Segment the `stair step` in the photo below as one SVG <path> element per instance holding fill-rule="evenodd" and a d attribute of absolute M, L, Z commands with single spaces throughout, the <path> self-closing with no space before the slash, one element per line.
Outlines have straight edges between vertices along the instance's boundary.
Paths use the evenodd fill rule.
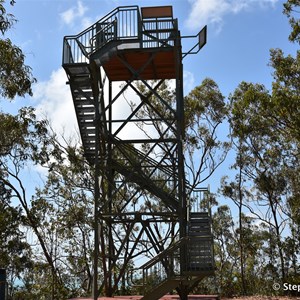
<path fill-rule="evenodd" d="M 206 218 L 210 218 L 209 214 L 207 213 L 209 212 L 192 212 L 190 215 L 190 219 L 199 219 Z"/>
<path fill-rule="evenodd" d="M 95 136 L 83 136 L 82 139 L 85 143 L 91 143 L 89 144 L 94 143 L 95 143 Z"/>
<path fill-rule="evenodd" d="M 93 129 L 86 129 L 84 126 L 82 129 L 81 127 L 81 132 L 86 136 L 93 134 L 95 134 L 96 131 Z"/>
<path fill-rule="evenodd" d="M 87 136 L 84 136 L 83 135 L 82 140 L 86 145 L 94 146 L 95 144 L 95 136 L 89 136 L 91 137 Z"/>
<path fill-rule="evenodd" d="M 198 233 L 195 233 L 191 232 L 193 233 L 189 232 L 188 235 L 188 236 L 192 238 L 193 237 L 206 237 L 210 235 L 211 234 L 209 230 L 208 232 L 200 233 L 196 232 Z"/>
<path fill-rule="evenodd" d="M 197 223 L 199 224 L 193 224 L 191 225 L 190 223 L 189 228 L 190 231 L 196 230 L 196 231 L 208 229 L 210 228 L 210 224 L 208 223 L 203 223 L 201 224 Z"/>
<path fill-rule="evenodd" d="M 202 219 L 198 220 L 190 220 L 190 225 L 193 226 L 205 226 L 206 224 L 210 224 L 210 219 Z"/>
<path fill-rule="evenodd" d="M 85 126 L 94 127 L 95 129 L 95 124 L 94 120 L 78 120 L 80 123 L 80 128 L 81 126 Z"/>
<path fill-rule="evenodd" d="M 84 107 L 80 106 L 81 107 L 77 107 L 78 111 L 79 114 L 84 113 L 92 113 L 94 114 L 95 113 L 95 109 L 92 105 L 92 107 L 86 106 L 88 107 Z"/>
<path fill-rule="evenodd" d="M 82 131 L 86 133 L 87 134 L 91 134 L 96 132 L 96 129 L 93 127 L 82 126 Z"/>
<path fill-rule="evenodd" d="M 87 105 L 94 106 L 94 100 L 92 99 L 78 99 L 76 100 L 75 100 L 74 104 L 77 106 L 83 105 Z"/>
<path fill-rule="evenodd" d="M 94 120 L 95 116 L 95 114 L 91 113 L 81 113 L 77 115 L 77 117 L 83 120 Z"/>
<path fill-rule="evenodd" d="M 77 86 L 81 88 L 82 89 L 90 89 L 91 87 L 90 77 L 88 76 L 77 76 L 73 78 L 73 82 L 72 83 Z"/>
<path fill-rule="evenodd" d="M 95 109 L 95 107 L 93 103 L 92 104 L 90 100 L 79 100 L 74 103 L 75 105 L 78 109 L 83 108 L 93 108 L 94 111 Z"/>
<path fill-rule="evenodd" d="M 79 120 L 79 122 L 81 122 L 85 123 L 86 120 L 90 120 L 88 121 L 93 122 L 94 120 L 94 114 L 78 114 L 77 117 Z"/>
<path fill-rule="evenodd" d="M 74 97 L 73 97 L 75 105 L 77 101 L 86 101 L 93 102 L 94 100 L 92 91 L 88 91 L 84 92 L 85 91 L 82 91 L 74 93 Z"/>
<path fill-rule="evenodd" d="M 96 135 L 84 135 L 82 138 L 83 141 L 89 143 L 89 142 L 92 143 L 93 142 L 94 144 L 95 136 Z"/>
<path fill-rule="evenodd" d="M 77 63 L 75 64 L 64 64 L 63 66 L 67 73 L 72 76 L 81 75 L 89 75 L 90 73 L 87 63 Z"/>
<path fill-rule="evenodd" d="M 197 237 L 202 238 L 207 237 L 211 237 L 211 219 L 208 213 L 206 212 L 194 212 L 190 214 L 190 216 L 188 228 L 188 234 L 191 238 L 196 239 Z M 191 244 L 192 242 L 194 240 L 191 240 Z"/>
<path fill-rule="evenodd" d="M 190 222 L 190 224 L 189 224 L 191 228 L 199 228 L 206 227 L 210 227 L 210 220 L 206 220 L 204 221 Z"/>

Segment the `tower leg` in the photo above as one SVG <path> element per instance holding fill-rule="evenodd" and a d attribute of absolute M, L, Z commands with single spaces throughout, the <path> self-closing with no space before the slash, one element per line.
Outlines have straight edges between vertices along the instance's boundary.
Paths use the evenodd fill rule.
<path fill-rule="evenodd" d="M 180 287 L 180 291 L 179 296 L 180 296 L 180 300 L 188 300 L 188 293 L 189 295 L 188 287 L 187 285 L 183 285 L 183 283 Z"/>

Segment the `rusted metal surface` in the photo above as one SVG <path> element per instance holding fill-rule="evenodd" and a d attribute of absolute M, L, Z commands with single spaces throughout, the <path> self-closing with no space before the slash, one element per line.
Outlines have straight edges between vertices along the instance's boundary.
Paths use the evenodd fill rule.
<path fill-rule="evenodd" d="M 150 18 L 165 18 L 167 17 L 172 18 L 173 16 L 172 6 L 158 6 L 156 7 L 142 7 L 141 10 L 142 17 L 143 19 Z"/>
<path fill-rule="evenodd" d="M 113 57 L 108 61 L 103 66 L 107 75 L 109 79 L 113 81 L 117 81 L 130 80 L 136 77 L 136 79 L 142 78 L 146 80 L 151 79 L 171 79 L 175 78 L 176 74 L 176 67 L 174 51 L 173 49 L 165 51 L 160 51 L 153 49 L 150 51 L 143 51 L 139 50 L 130 50 L 126 51 L 122 50 L 119 54 Z M 131 70 L 124 64 L 124 60 L 131 66 Z"/>

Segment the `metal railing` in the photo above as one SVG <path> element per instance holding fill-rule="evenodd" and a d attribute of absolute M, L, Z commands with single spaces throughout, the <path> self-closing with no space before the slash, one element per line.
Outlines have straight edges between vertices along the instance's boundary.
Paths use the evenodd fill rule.
<path fill-rule="evenodd" d="M 181 276 L 180 265 L 181 248 L 187 243 L 187 238 L 182 238 L 167 249 L 163 251 L 146 263 L 139 268 L 142 270 L 143 279 L 142 284 L 144 288 L 144 293 L 147 292 L 147 289 L 151 289 L 149 282 L 152 285 L 157 285 L 165 280 Z"/>
<path fill-rule="evenodd" d="M 74 63 L 81 63 L 88 62 L 90 54 L 103 46 L 111 40 L 122 39 L 138 39 L 140 19 L 139 9 L 138 6 L 122 6 L 115 9 L 98 21 L 77 35 L 68 36 L 64 37 L 63 54 L 63 64 Z"/>
<path fill-rule="evenodd" d="M 117 8 L 89 27 L 77 35 L 67 36 L 64 37 L 63 48 L 63 64 L 84 63 L 89 62 L 89 56 L 110 42 L 115 41 L 122 43 L 131 43 L 135 48 L 137 44 L 139 48 L 166 47 L 173 47 L 178 34 L 177 19 L 170 18 L 166 19 L 141 20 L 141 18 L 138 6 L 123 6 Z"/>
<path fill-rule="evenodd" d="M 151 285 L 157 285 L 162 282 L 171 279 L 179 278 L 186 275 L 211 275 L 214 271 L 213 244 L 212 236 L 205 236 L 196 238 L 187 236 L 180 239 L 167 249 L 163 251 L 139 268 L 142 270 L 142 285 L 144 289 L 144 293 L 151 289 Z M 186 262 L 182 265 L 183 271 L 180 266 L 182 261 Z"/>
<path fill-rule="evenodd" d="M 157 191 L 161 191 L 172 198 L 176 201 L 178 200 L 177 197 L 178 180 L 174 171 L 174 166 L 170 163 L 166 163 L 161 161 L 157 161 L 153 159 L 148 155 L 140 151 L 133 146 L 129 144 L 122 144 L 116 143 L 113 149 L 113 155 L 114 163 L 119 163 L 122 167 L 132 171 L 132 172 L 140 175 L 146 181 L 150 184 L 151 183 L 157 187 Z"/>
<path fill-rule="evenodd" d="M 189 211 L 190 213 L 195 212 L 208 212 L 210 216 L 211 214 L 211 210 L 209 198 L 209 188 L 195 188 L 191 187 L 188 183 L 186 184 L 187 190 L 187 196 Z"/>
<path fill-rule="evenodd" d="M 125 144 L 117 143 L 113 149 L 113 158 L 123 166 L 133 170 L 142 172 L 144 176 L 150 180 L 160 189 L 172 196 L 177 201 L 177 195 L 178 181 L 179 183 L 178 174 L 174 170 L 174 165 L 170 162 L 168 163 L 154 160 L 147 154 L 140 151 L 130 144 Z M 186 188 L 188 211 L 188 215 L 193 212 L 208 212 L 211 217 L 211 210 L 209 198 L 209 188 L 207 187 L 196 188 L 190 185 L 189 181 L 185 181 Z M 115 138 L 117 142 L 119 140 Z"/>
<path fill-rule="evenodd" d="M 142 48 L 167 47 L 173 47 L 175 44 L 175 39 L 177 38 L 178 32 L 177 23 L 177 19 L 163 20 L 156 19 L 154 20 L 142 20 Z"/>

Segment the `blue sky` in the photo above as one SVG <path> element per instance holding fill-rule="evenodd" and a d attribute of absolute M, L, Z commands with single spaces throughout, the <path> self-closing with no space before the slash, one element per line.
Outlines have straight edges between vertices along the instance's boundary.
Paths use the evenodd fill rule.
<path fill-rule="evenodd" d="M 34 97 L 19 100 L 9 103 L 1 101 L 2 110 L 15 111 L 20 105 L 27 104 L 36 106 L 52 119 L 54 125 L 58 128 L 63 119 L 67 125 L 74 121 L 70 94 L 68 88 L 65 84 L 66 78 L 61 67 L 62 47 L 63 36 L 76 34 L 87 27 L 118 6 L 127 5 L 151 6 L 160 5 L 172 5 L 174 14 L 178 20 L 182 36 L 196 34 L 204 25 L 208 25 L 208 43 L 199 54 L 187 56 L 184 60 L 185 81 L 184 85 L 185 93 L 198 84 L 206 77 L 214 79 L 219 85 L 222 92 L 226 96 L 235 89 L 241 80 L 264 83 L 270 88 L 272 79 L 271 70 L 267 65 L 269 58 L 269 49 L 278 47 L 283 49 L 286 53 L 295 53 L 295 47 L 287 39 L 290 29 L 287 19 L 282 13 L 282 5 L 284 1 L 276 0 L 163 0 L 142 1 L 110 0 L 17 0 L 15 7 L 6 7 L 19 21 L 10 32 L 10 36 L 15 43 L 21 47 L 26 55 L 26 62 L 32 67 L 34 75 L 38 81 L 34 88 Z M 186 50 L 189 46 L 188 41 L 184 39 L 183 46 Z M 70 119 L 66 118 L 66 111 L 69 107 Z"/>
<path fill-rule="evenodd" d="M 72 132 L 77 128 L 73 106 L 69 87 L 65 84 L 67 80 L 65 73 L 61 66 L 62 54 L 62 43 L 64 35 L 73 35 L 77 34 L 118 6 L 131 5 L 147 6 L 172 5 L 174 17 L 178 18 L 181 35 L 192 35 L 197 33 L 204 25 L 208 25 L 208 43 L 197 55 L 190 55 L 184 59 L 184 71 L 185 76 L 184 89 L 186 93 L 194 87 L 200 84 L 205 77 L 210 77 L 217 82 L 223 94 L 227 96 L 234 90 L 241 81 L 246 81 L 263 83 L 271 89 L 272 71 L 268 65 L 270 48 L 282 48 L 286 54 L 295 54 L 296 46 L 288 42 L 288 36 L 290 29 L 287 18 L 282 12 L 284 1 L 276 0 L 154 0 L 131 1 L 119 0 L 18 0 L 14 7 L 7 6 L 7 10 L 19 20 L 9 34 L 14 43 L 22 48 L 26 56 L 26 63 L 31 66 L 34 75 L 38 81 L 34 87 L 34 96 L 16 100 L 12 102 L 1 100 L 1 109 L 6 112 L 16 112 L 18 108 L 24 105 L 31 105 L 37 108 L 39 114 L 50 118 L 53 127 L 59 133 L 63 131 Z M 183 45 L 184 49 L 189 48 L 188 40 L 184 40 Z"/>

